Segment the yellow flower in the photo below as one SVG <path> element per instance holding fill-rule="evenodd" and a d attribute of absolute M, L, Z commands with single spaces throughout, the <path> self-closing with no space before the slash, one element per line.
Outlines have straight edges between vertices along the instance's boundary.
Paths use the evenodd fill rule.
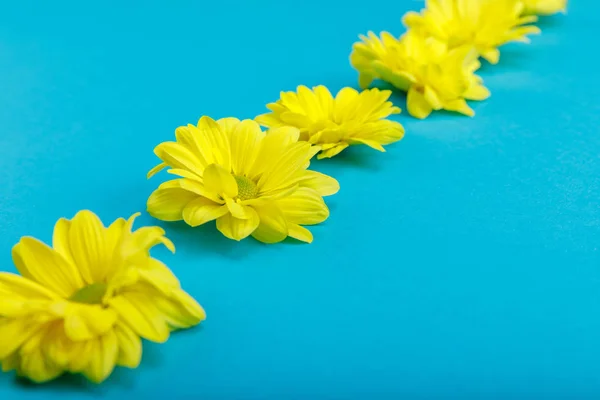
<path fill-rule="evenodd" d="M 444 42 L 451 48 L 467 45 L 474 47 L 481 56 L 494 65 L 498 62 L 500 55 L 498 47 L 509 42 L 530 42 L 526 35 L 540 33 L 539 28 L 527 24 L 537 21 L 536 16 L 522 16 L 523 4 L 520 0 L 427 0 L 425 9 L 421 13 L 409 12 L 404 16 L 403 21 L 408 28 L 418 30 L 421 34 L 435 37 Z"/>
<path fill-rule="evenodd" d="M 400 109 L 388 101 L 391 91 L 378 89 L 366 90 L 360 93 L 351 88 L 347 87 L 338 92 L 334 100 L 329 90 L 323 86 L 314 87 L 312 91 L 305 86 L 299 86 L 296 92 L 281 92 L 279 100 L 266 106 L 273 112 L 258 116 L 255 120 L 262 125 L 271 128 L 291 126 L 300 129 L 300 139 L 319 146 L 323 151 L 318 155 L 318 159 L 334 157 L 350 145 L 363 144 L 380 151 L 385 151 L 382 146 L 400 140 L 404 135 L 404 129 L 400 123 L 385 119 L 392 114 L 400 113 Z"/>
<path fill-rule="evenodd" d="M 216 219 L 216 227 L 224 236 L 239 241 L 251 235 L 257 240 L 267 243 L 275 243 L 283 240 L 288 236 L 307 242 L 312 242 L 312 233 L 300 225 L 311 225 L 323 222 L 330 215 L 322 197 L 336 193 L 339 189 L 338 181 L 330 177 L 308 169 L 311 159 L 319 149 L 306 142 L 298 142 L 299 130 L 290 127 L 273 129 L 265 133 L 255 121 L 226 118 L 216 121 L 208 117 L 201 117 L 197 126 L 178 127 L 175 132 L 176 142 L 164 142 L 155 147 L 155 153 L 163 162 L 148 173 L 149 178 L 167 166 L 171 168 L 168 172 L 181 177 L 161 184 L 150 196 L 147 203 L 148 212 L 157 219 L 168 221 L 183 220 L 193 228 Z"/>
<path fill-rule="evenodd" d="M 381 38 L 370 32 L 367 37 L 361 35 L 362 42 L 355 43 L 350 58 L 352 65 L 359 71 L 359 83 L 361 87 L 367 87 L 376 79 L 381 79 L 402 90 L 407 91 L 407 110 L 413 117 L 425 118 L 434 110 L 449 110 L 473 116 L 474 112 L 467 104 L 465 100 L 482 100 L 490 96 L 489 91 L 483 86 L 481 78 L 473 73 L 481 66 L 476 52 L 467 46 L 456 48 L 449 50 L 446 44 L 430 37 L 426 38 L 414 31 L 409 31 L 399 39 L 386 32 L 381 33 Z"/>
<path fill-rule="evenodd" d="M 565 13 L 567 8 L 567 0 L 522 0 L 525 7 L 524 14 L 550 15 L 555 14 L 560 12 Z"/>
<path fill-rule="evenodd" d="M 106 229 L 97 216 L 89 211 L 81 211 L 71 220 L 61 219 L 55 224 L 52 248 L 31 237 L 23 237 L 13 249 L 13 260 L 21 275 L 0 272 L 0 357 L 3 371 L 16 370 L 18 375 L 27 377 L 36 382 L 48 381 L 66 372 L 81 373 L 91 380 L 99 383 L 108 377 L 116 365 L 134 368 L 138 366 L 142 352 L 141 337 L 156 342 L 166 342 L 172 329 L 194 326 L 206 317 L 203 310 L 180 286 L 179 282 L 166 266 L 149 255 L 149 249 L 161 242 L 174 252 L 173 244 L 163 236 L 164 231 L 157 227 L 144 227 L 132 232 L 132 225 L 137 213 L 128 220 L 118 219 Z"/>

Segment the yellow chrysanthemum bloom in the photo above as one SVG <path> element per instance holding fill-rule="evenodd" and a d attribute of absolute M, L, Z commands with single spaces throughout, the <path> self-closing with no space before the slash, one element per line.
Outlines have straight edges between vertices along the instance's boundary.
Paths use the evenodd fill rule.
<path fill-rule="evenodd" d="M 23 237 L 13 249 L 13 259 L 20 275 L 0 271 L 0 360 L 3 371 L 17 370 L 17 374 L 38 382 L 48 381 L 66 372 L 81 373 L 97 384 L 106 379 L 117 365 L 133 368 L 138 366 L 142 353 L 141 337 L 156 342 L 167 341 L 171 330 L 193 326 L 205 318 L 204 310 L 180 287 L 179 282 L 166 266 L 149 255 L 150 248 L 162 242 L 174 252 L 173 244 L 163 236 L 164 231 L 157 227 L 146 227 L 131 231 L 135 214 L 127 221 L 120 218 L 106 228 L 91 211 L 81 211 L 71 220 L 61 219 L 55 224 L 52 248 L 31 237 Z"/>
<path fill-rule="evenodd" d="M 337 93 L 335 99 L 325 86 L 317 86 L 311 90 L 305 86 L 298 86 L 297 92 L 281 92 L 279 101 L 266 105 L 272 112 L 258 116 L 255 120 L 265 127 L 273 128 L 292 126 L 300 129 L 300 139 L 319 146 L 323 150 L 318 154 L 318 159 L 334 157 L 350 145 L 363 144 L 380 151 L 385 152 L 383 146 L 399 140 L 404 136 L 404 129 L 400 123 L 386 119 L 390 115 L 400 113 L 400 109 L 388 101 L 392 91 L 375 89 L 367 90 L 360 93 L 349 87 L 344 88 Z"/>
<path fill-rule="evenodd" d="M 381 79 L 408 93 L 407 98 L 407 110 L 413 117 L 425 118 L 434 110 L 443 110 L 455 111 L 472 117 L 474 113 L 465 100 L 484 100 L 491 94 L 482 84 L 482 79 L 473 73 L 481 66 L 476 52 L 466 46 L 449 50 L 446 44 L 430 37 L 426 38 L 414 31 L 409 31 L 399 39 L 386 32 L 381 33 L 381 38 L 369 31 L 368 37 L 361 35 L 362 42 L 355 43 L 350 57 L 351 63 L 359 72 L 359 85 L 364 88 L 369 86 L 376 79 Z"/>
<path fill-rule="evenodd" d="M 149 178 L 165 167 L 171 168 L 168 172 L 181 177 L 161 184 L 150 196 L 147 203 L 148 212 L 157 219 L 168 221 L 182 220 L 194 227 L 216 219 L 216 227 L 224 236 L 239 241 L 251 235 L 257 240 L 267 243 L 280 242 L 288 236 L 310 243 L 313 238 L 311 233 L 301 225 L 313 225 L 323 222 L 330 215 L 322 197 L 336 193 L 339 189 L 339 184 L 335 179 L 314 171 L 307 170 L 311 159 L 319 149 L 299 140 L 299 130 L 290 127 L 274 129 L 264 133 L 255 121 L 226 118 L 216 121 L 208 117 L 201 117 L 197 126 L 178 127 L 175 132 L 177 142 L 165 142 L 158 145 L 154 152 L 163 162 L 149 172 Z"/>
<path fill-rule="evenodd" d="M 567 0 L 522 0 L 525 6 L 524 13 L 526 14 L 549 15 L 560 13 L 566 13 L 567 7 Z"/>
<path fill-rule="evenodd" d="M 425 9 L 421 13 L 409 12 L 404 16 L 403 21 L 407 28 L 418 30 L 421 34 L 434 37 L 444 42 L 452 49 L 466 45 L 474 47 L 480 55 L 492 64 L 497 64 L 500 54 L 498 47 L 509 42 L 529 42 L 527 35 L 540 33 L 539 27 L 526 24 L 538 21 L 536 16 L 522 16 L 524 7 L 521 0 L 427 0 Z"/>

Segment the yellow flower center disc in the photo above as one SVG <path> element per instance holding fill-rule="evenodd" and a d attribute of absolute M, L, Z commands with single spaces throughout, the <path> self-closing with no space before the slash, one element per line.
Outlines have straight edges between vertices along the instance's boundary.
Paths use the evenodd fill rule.
<path fill-rule="evenodd" d="M 86 286 L 76 291 L 69 299 L 71 301 L 80 303 L 91 304 L 100 304 L 106 292 L 107 285 L 103 283 L 95 283 Z"/>
<path fill-rule="evenodd" d="M 243 200 L 253 199 L 257 197 L 258 193 L 258 188 L 256 184 L 251 180 L 246 177 L 242 176 L 234 176 L 237 183 L 238 189 L 238 199 Z"/>

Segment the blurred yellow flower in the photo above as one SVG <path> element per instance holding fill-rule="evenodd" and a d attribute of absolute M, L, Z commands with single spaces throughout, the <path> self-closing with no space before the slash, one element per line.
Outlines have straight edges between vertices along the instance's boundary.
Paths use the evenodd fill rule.
<path fill-rule="evenodd" d="M 450 49 L 466 45 L 471 46 L 484 58 L 492 64 L 497 64 L 500 54 L 498 47 L 509 42 L 529 42 L 527 35 L 540 33 L 539 27 L 527 24 L 538 21 L 536 16 L 522 16 L 524 8 L 522 0 L 427 0 L 425 9 L 420 12 L 409 12 L 404 16 L 403 21 L 407 28 L 416 30 L 423 35 L 432 36 L 446 43 Z"/>
<path fill-rule="evenodd" d="M 216 121 L 203 116 L 196 125 L 176 128 L 176 142 L 164 142 L 155 147 L 155 153 L 163 162 L 149 172 L 149 178 L 165 167 L 172 168 L 167 172 L 182 177 L 162 183 L 150 196 L 147 203 L 148 212 L 156 218 L 167 221 L 183 220 L 189 225 L 195 227 L 216 219 L 216 227 L 224 236 L 239 241 L 251 235 L 257 240 L 267 243 L 280 242 L 288 236 L 310 243 L 313 238 L 311 233 L 301 225 L 319 224 L 328 218 L 330 212 L 321 197 L 336 193 L 339 189 L 338 181 L 330 177 L 308 169 L 311 158 L 321 149 L 299 140 L 299 130 L 289 127 L 274 129 L 264 133 L 255 121 L 226 118 Z"/>
<path fill-rule="evenodd" d="M 449 50 L 446 44 L 432 37 L 427 38 L 414 31 L 409 31 L 399 39 L 384 31 L 380 38 L 370 31 L 368 37 L 360 35 L 362 42 L 355 43 L 350 57 L 351 63 L 359 72 L 359 85 L 364 88 L 369 86 L 376 79 L 381 79 L 408 93 L 407 98 L 407 110 L 413 117 L 425 118 L 434 110 L 443 110 L 455 111 L 472 117 L 475 113 L 467 104 L 465 100 L 483 100 L 490 96 L 489 91 L 483 86 L 481 78 L 473 73 L 481 66 L 476 52 L 467 45 Z"/>
<path fill-rule="evenodd" d="M 178 280 L 164 264 L 149 255 L 149 249 L 161 242 L 174 252 L 173 244 L 164 236 L 164 231 L 157 227 L 144 227 L 132 232 L 132 225 L 137 214 L 126 220 L 120 218 L 105 228 L 96 215 L 89 211 L 81 211 L 71 220 L 61 219 L 55 224 L 52 248 L 31 237 L 23 237 L 13 249 L 13 259 L 20 275 L 0 271 L 0 359 L 3 371 L 17 370 L 17 374 L 38 382 L 48 381 L 66 372 L 81 373 L 97 384 L 106 379 L 117 365 L 133 368 L 138 366 L 142 353 L 141 337 L 156 342 L 165 342 L 172 330 L 196 325 L 205 318 L 204 312 L 194 299 L 181 289 Z"/>
<path fill-rule="evenodd" d="M 524 13 L 526 14 L 549 15 L 560 13 L 565 13 L 567 8 L 567 0 L 522 0 L 525 8 Z"/>
<path fill-rule="evenodd" d="M 305 86 L 299 86 L 296 92 L 281 92 L 280 99 L 266 106 L 273 112 L 258 116 L 255 120 L 265 127 L 274 128 L 290 126 L 300 129 L 300 139 L 319 146 L 322 150 L 318 155 L 318 159 L 334 157 L 350 145 L 362 144 L 383 152 L 383 146 L 399 140 L 404 136 L 404 129 L 400 123 L 386 119 L 390 115 L 400 113 L 400 109 L 388 101 L 392 91 L 375 89 L 367 90 L 360 93 L 349 87 L 344 88 L 338 92 L 335 98 L 325 86 L 317 86 L 311 90 Z"/>

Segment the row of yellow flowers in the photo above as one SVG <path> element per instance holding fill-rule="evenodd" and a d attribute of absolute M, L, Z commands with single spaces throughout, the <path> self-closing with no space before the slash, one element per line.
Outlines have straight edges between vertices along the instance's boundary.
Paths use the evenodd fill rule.
<path fill-rule="evenodd" d="M 402 19 L 408 30 L 400 39 L 385 32 L 378 36 L 371 32 L 355 45 L 349 60 L 358 71 L 362 92 L 346 87 L 333 96 L 325 86 L 299 87 L 296 92 L 282 92 L 278 101 L 268 105 L 270 112 L 250 120 L 201 118 L 197 125 L 180 126 L 175 132 L 175 141 L 160 143 L 154 150 L 162 162 L 149 172 L 148 178 L 165 169 L 176 178 L 161 184 L 149 197 L 147 207 L 151 216 L 164 221 L 183 221 L 194 227 L 215 220 L 217 229 L 229 239 L 241 240 L 251 236 L 264 243 L 277 243 L 289 237 L 309 243 L 314 238 L 306 226 L 322 223 L 330 214 L 323 197 L 337 193 L 340 184 L 333 178 L 309 169 L 312 158 L 332 158 L 351 145 L 365 145 L 383 152 L 384 146 L 399 140 L 405 135 L 402 125 L 387 118 L 401 111 L 389 101 L 390 90 L 366 89 L 375 80 L 384 80 L 407 93 L 408 112 L 417 118 L 425 118 L 434 110 L 446 109 L 473 116 L 474 112 L 465 100 L 484 100 L 490 94 L 476 74 L 481 56 L 494 65 L 500 58 L 499 46 L 511 41 L 527 42 L 527 35 L 538 33 L 535 14 L 550 14 L 565 10 L 567 0 L 429 0 L 421 13 L 409 12 Z M 46 382 L 65 373 L 81 373 L 94 382 L 106 380 L 116 365 L 137 368 L 142 354 L 141 339 L 164 343 L 172 330 L 194 326 L 206 318 L 202 307 L 182 289 L 177 279 L 164 264 L 150 256 L 149 250 L 159 243 L 176 250 L 161 227 L 132 228 L 136 214 L 127 220 L 119 218 L 107 227 L 90 211 L 80 211 L 72 220 L 60 219 L 54 229 L 52 248 L 31 237 L 23 237 L 13 249 L 13 260 L 20 275 L 0 272 L 0 360 L 3 371 L 14 371 L 36 382 Z"/>

